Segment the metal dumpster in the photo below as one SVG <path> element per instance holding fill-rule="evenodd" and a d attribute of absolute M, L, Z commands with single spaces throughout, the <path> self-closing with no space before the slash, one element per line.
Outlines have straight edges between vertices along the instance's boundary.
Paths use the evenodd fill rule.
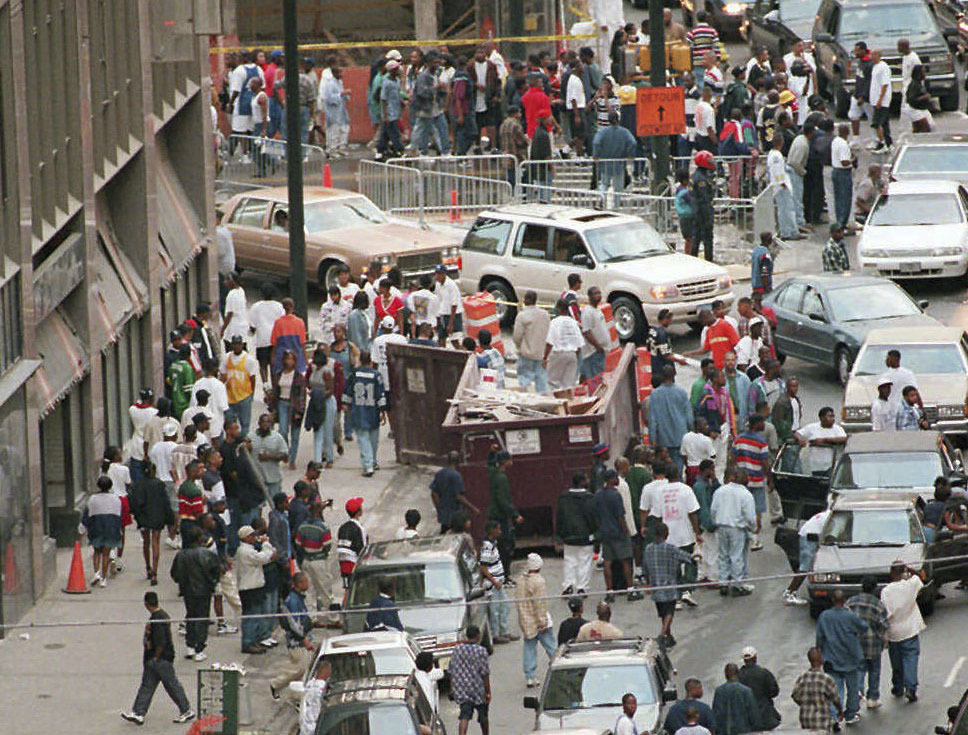
<path fill-rule="evenodd" d="M 464 479 L 468 499 L 484 512 L 489 500 L 489 485 L 487 475 L 487 456 L 494 447 L 505 449 L 513 456 L 509 477 L 514 502 L 526 521 L 517 531 L 517 547 L 533 547 L 550 545 L 554 527 L 554 515 L 558 496 L 570 486 L 572 474 L 578 470 L 588 471 L 592 464 L 591 448 L 600 441 L 610 444 L 610 460 L 627 453 L 631 446 L 640 441 L 640 432 L 636 376 L 636 353 L 633 345 L 626 345 L 616 366 L 603 383 L 601 399 L 593 410 L 584 414 L 547 417 L 523 417 L 507 421 L 462 423 L 455 405 L 451 405 L 440 428 L 444 446 L 459 450 L 461 457 L 460 471 Z M 481 383 L 475 359 L 468 358 L 454 396 L 464 388 L 474 388 Z M 472 518 L 476 537 L 482 534 L 487 513 L 483 513 Z"/>

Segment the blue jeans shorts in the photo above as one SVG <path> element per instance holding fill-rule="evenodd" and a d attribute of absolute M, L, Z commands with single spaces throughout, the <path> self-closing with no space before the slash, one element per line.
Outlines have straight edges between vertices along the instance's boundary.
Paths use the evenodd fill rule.
<path fill-rule="evenodd" d="M 477 711 L 479 724 L 488 722 L 488 711 L 489 707 L 488 703 L 483 703 L 477 704 L 470 702 L 460 702 L 458 720 L 472 720 L 475 709 Z"/>

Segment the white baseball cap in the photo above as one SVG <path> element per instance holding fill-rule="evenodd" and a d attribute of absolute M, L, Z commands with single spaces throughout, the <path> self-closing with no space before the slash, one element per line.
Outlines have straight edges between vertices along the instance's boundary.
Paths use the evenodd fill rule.
<path fill-rule="evenodd" d="M 394 317 L 388 315 L 383 317 L 380 323 L 381 329 L 394 330 L 396 326 L 396 323 Z"/>
<path fill-rule="evenodd" d="M 397 61 L 398 62 L 402 60 L 402 55 L 398 50 L 394 49 L 387 52 L 385 58 Z"/>
<path fill-rule="evenodd" d="M 745 659 L 755 658 L 757 656 L 757 652 L 755 648 L 751 646 L 747 646 L 742 649 L 742 658 Z"/>

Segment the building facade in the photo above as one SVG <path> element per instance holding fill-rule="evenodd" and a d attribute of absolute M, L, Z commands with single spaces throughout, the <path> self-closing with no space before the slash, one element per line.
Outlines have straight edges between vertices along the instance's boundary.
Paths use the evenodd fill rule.
<path fill-rule="evenodd" d="M 9 624 L 20 617 L 55 578 L 54 547 L 73 545 L 85 499 L 97 476 L 99 461 L 106 445 L 122 445 L 132 431 L 126 412 L 145 385 L 162 394 L 163 352 L 167 333 L 192 313 L 197 303 L 216 295 L 211 184 L 213 147 L 207 35 L 221 32 L 218 0 L 0 0 L 0 572 L 0 620 Z"/>

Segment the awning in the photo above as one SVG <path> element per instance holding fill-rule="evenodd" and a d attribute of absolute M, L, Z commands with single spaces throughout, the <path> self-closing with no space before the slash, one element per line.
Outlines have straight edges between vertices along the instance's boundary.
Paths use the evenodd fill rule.
<path fill-rule="evenodd" d="M 37 327 L 35 338 L 37 352 L 43 363 L 34 377 L 39 387 L 39 408 L 42 418 L 52 411 L 55 406 L 88 371 L 90 365 L 88 353 L 74 332 L 59 311 L 54 311 Z"/>
<path fill-rule="evenodd" d="M 94 343 L 104 349 L 117 340 L 120 330 L 128 320 L 143 313 L 148 307 L 147 287 L 135 271 L 121 249 L 108 236 L 108 230 L 98 229 L 98 245 L 95 250 L 95 269 L 96 277 L 93 292 L 96 310 L 95 318 L 92 323 Z"/>
<path fill-rule="evenodd" d="M 174 170 L 163 156 L 159 154 L 159 161 L 157 181 L 157 206 L 161 259 L 167 267 L 166 281 L 172 282 L 206 246 L 207 242 L 202 223 L 195 212 Z"/>

